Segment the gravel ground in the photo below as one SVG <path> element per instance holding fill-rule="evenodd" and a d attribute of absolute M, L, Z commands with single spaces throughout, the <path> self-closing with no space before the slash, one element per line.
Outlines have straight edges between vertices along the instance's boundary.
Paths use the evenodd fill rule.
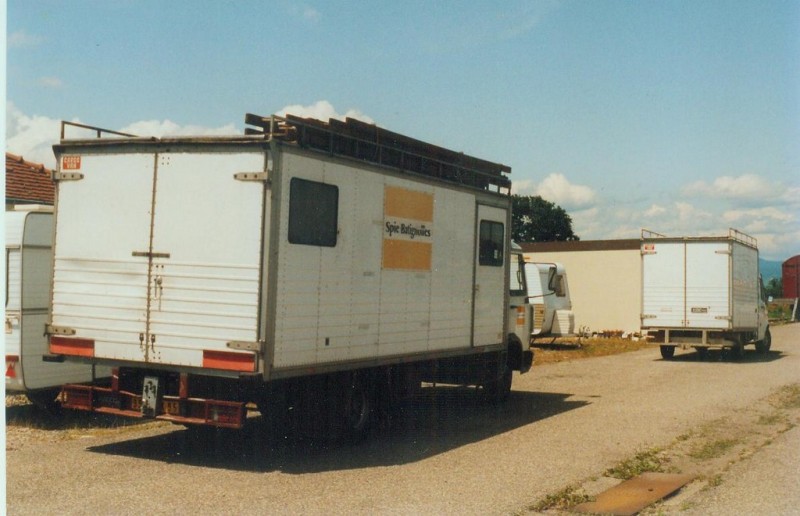
<path fill-rule="evenodd" d="M 58 424 L 32 431 L 43 436 L 15 441 L 19 427 L 8 427 L 7 466 L 7 514 L 108 514 L 146 512 L 153 514 L 220 513 L 239 512 L 313 514 L 519 514 L 546 495 L 601 475 L 606 469 L 646 448 L 664 447 L 708 424 L 766 405 L 768 397 L 779 388 L 800 382 L 800 324 L 773 328 L 773 352 L 763 357 L 750 350 L 741 362 L 729 362 L 713 352 L 707 361 L 698 361 L 693 353 L 679 354 L 674 361 L 661 361 L 657 347 L 627 354 L 534 367 L 532 373 L 514 378 L 514 390 L 508 403 L 496 408 L 483 404 L 470 389 L 427 389 L 402 418 L 358 446 L 329 446 L 311 441 L 271 444 L 261 438 L 258 417 L 240 434 L 221 434 L 216 441 L 201 445 L 186 441 L 186 432 L 179 427 L 155 423 L 117 428 L 105 421 L 73 422 L 68 429 Z M 721 473 L 727 480 L 711 490 L 695 493 L 690 502 L 696 510 L 717 500 L 713 494 L 735 484 L 734 478 L 775 446 L 792 446 L 798 441 L 793 430 Z M 53 433 L 67 433 L 66 438 L 52 438 Z M 761 480 L 771 484 L 772 475 Z"/>

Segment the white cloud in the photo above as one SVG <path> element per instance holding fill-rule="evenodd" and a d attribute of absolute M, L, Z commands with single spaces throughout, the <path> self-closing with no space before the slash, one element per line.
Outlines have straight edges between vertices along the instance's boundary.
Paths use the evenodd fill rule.
<path fill-rule="evenodd" d="M 6 147 L 8 152 L 23 156 L 26 160 L 43 164 L 50 168 L 55 168 L 55 158 L 51 148 L 60 139 L 61 120 L 39 115 L 26 115 L 15 106 L 12 101 L 6 103 Z M 180 125 L 169 120 L 150 120 L 135 122 L 124 127 L 118 131 L 139 136 L 197 136 L 242 134 L 232 123 L 214 128 L 195 125 Z M 79 137 L 92 136 L 93 134 L 80 129 L 67 130 L 67 137 Z M 78 118 L 72 118 L 71 122 L 81 123 Z"/>
<path fill-rule="evenodd" d="M 138 136 L 152 137 L 177 136 L 201 136 L 224 135 L 234 135 L 242 133 L 232 123 L 215 128 L 193 125 L 188 125 L 182 126 L 170 120 L 148 120 L 135 122 L 126 126 L 119 130 L 121 132 L 131 134 Z"/>
<path fill-rule="evenodd" d="M 740 199 L 759 199 L 780 194 L 780 186 L 769 182 L 760 176 L 752 174 L 745 174 L 737 177 L 723 176 L 716 178 L 711 184 L 703 180 L 691 183 L 683 187 L 682 194 L 689 196 L 697 196 L 717 198 Z"/>
<path fill-rule="evenodd" d="M 550 174 L 535 188 L 534 192 L 546 200 L 553 202 L 566 209 L 586 207 L 590 205 L 594 202 L 596 196 L 594 191 L 587 186 L 571 184 L 563 174 Z"/>
<path fill-rule="evenodd" d="M 797 218 L 790 212 L 769 206 L 767 207 L 738 210 L 728 210 L 723 213 L 723 219 L 730 223 L 744 222 L 756 220 L 761 220 L 765 221 L 770 220 L 774 222 L 792 222 Z"/>
<path fill-rule="evenodd" d="M 289 105 L 279 110 L 276 114 L 280 116 L 284 116 L 288 114 L 306 118 L 312 118 L 325 121 L 331 118 L 343 120 L 347 117 L 357 119 L 366 123 L 375 124 L 374 120 L 355 109 L 351 109 L 340 115 L 328 100 L 321 100 L 307 106 L 304 106 L 299 104 Z"/>
<path fill-rule="evenodd" d="M 55 159 L 51 148 L 59 139 L 61 121 L 44 116 L 36 115 L 30 116 L 23 113 L 9 100 L 6 105 L 6 149 L 11 153 L 23 156 L 26 160 L 43 164 L 50 168 L 55 168 Z M 77 122 L 77 118 L 71 121 Z"/>
<path fill-rule="evenodd" d="M 8 48 L 20 48 L 37 46 L 45 40 L 42 37 L 30 34 L 23 30 L 19 30 L 7 35 L 7 42 Z"/>
<path fill-rule="evenodd" d="M 662 215 L 668 211 L 665 207 L 655 204 L 653 204 L 644 212 L 644 216 L 648 218 L 657 217 Z"/>
<path fill-rule="evenodd" d="M 306 5 L 303 9 L 303 18 L 314 23 L 318 22 L 321 18 L 321 13 L 314 8 Z"/>
<path fill-rule="evenodd" d="M 41 77 L 38 83 L 46 88 L 54 89 L 58 89 L 63 86 L 63 82 L 60 78 L 54 77 Z"/>

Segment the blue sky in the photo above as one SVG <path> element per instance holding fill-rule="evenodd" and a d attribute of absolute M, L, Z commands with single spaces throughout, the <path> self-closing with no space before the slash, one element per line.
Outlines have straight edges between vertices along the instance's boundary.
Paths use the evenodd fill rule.
<path fill-rule="evenodd" d="M 359 2 L 84 0 L 61 1 L 9 0 L 7 6 L 6 144 L 9 151 L 52 165 L 52 146 L 62 119 L 144 134 L 204 134 L 242 132 L 245 112 L 268 114 L 288 111 L 307 116 L 355 116 L 401 133 L 511 166 L 516 193 L 541 195 L 567 209 L 580 239 L 637 238 L 641 227 L 672 235 L 724 234 L 730 226 L 757 236 L 763 258 L 781 260 L 800 253 L 800 1 L 587 1 Z"/>

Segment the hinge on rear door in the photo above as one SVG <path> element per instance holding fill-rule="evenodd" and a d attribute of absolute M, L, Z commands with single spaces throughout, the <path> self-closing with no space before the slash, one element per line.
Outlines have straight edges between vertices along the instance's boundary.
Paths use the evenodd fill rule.
<path fill-rule="evenodd" d="M 234 174 L 234 179 L 241 181 L 246 181 L 269 182 L 269 172 L 240 172 Z"/>
<path fill-rule="evenodd" d="M 65 335 L 70 336 L 76 334 L 76 330 L 72 328 L 62 326 L 58 326 L 50 324 L 45 324 L 45 334 L 50 335 Z"/>
<path fill-rule="evenodd" d="M 253 351 L 257 352 L 261 351 L 262 341 L 230 341 L 226 343 L 228 348 L 239 350 Z"/>
<path fill-rule="evenodd" d="M 53 181 L 71 181 L 80 180 L 84 178 L 84 174 L 77 172 L 56 172 L 54 171 L 51 176 Z"/>

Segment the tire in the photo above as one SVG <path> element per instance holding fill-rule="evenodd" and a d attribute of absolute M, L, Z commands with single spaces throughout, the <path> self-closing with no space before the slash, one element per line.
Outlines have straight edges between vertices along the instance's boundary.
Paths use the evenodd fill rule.
<path fill-rule="evenodd" d="M 675 353 L 675 347 L 673 346 L 669 346 L 664 345 L 660 346 L 660 352 L 663 359 L 668 360 L 673 358 Z"/>
<path fill-rule="evenodd" d="M 60 392 L 60 389 L 47 389 L 35 391 L 30 391 L 26 393 L 26 397 L 38 408 L 50 414 L 56 415 L 60 413 L 61 407 L 60 401 L 57 401 L 56 398 Z"/>
<path fill-rule="evenodd" d="M 771 334 L 768 328 L 765 333 L 764 339 L 756 342 L 755 346 L 758 353 L 765 354 L 770 351 L 771 345 Z"/>
<path fill-rule="evenodd" d="M 696 347 L 695 350 L 696 348 L 697 355 L 700 360 L 705 360 L 708 358 L 709 352 L 709 348 L 705 347 Z"/>
<path fill-rule="evenodd" d="M 500 403 L 506 401 L 510 395 L 512 383 L 512 371 L 506 363 L 502 372 L 498 378 L 486 382 L 483 386 L 483 391 L 487 401 L 494 403 Z"/>
<path fill-rule="evenodd" d="M 369 379 L 361 375 L 345 375 L 343 386 L 340 415 L 341 419 L 341 440 L 348 442 L 362 442 L 367 436 L 371 425 L 374 403 L 371 392 Z"/>
<path fill-rule="evenodd" d="M 744 356 L 744 344 L 741 337 L 737 337 L 737 341 L 730 349 L 730 356 L 735 360 L 741 360 Z"/>

